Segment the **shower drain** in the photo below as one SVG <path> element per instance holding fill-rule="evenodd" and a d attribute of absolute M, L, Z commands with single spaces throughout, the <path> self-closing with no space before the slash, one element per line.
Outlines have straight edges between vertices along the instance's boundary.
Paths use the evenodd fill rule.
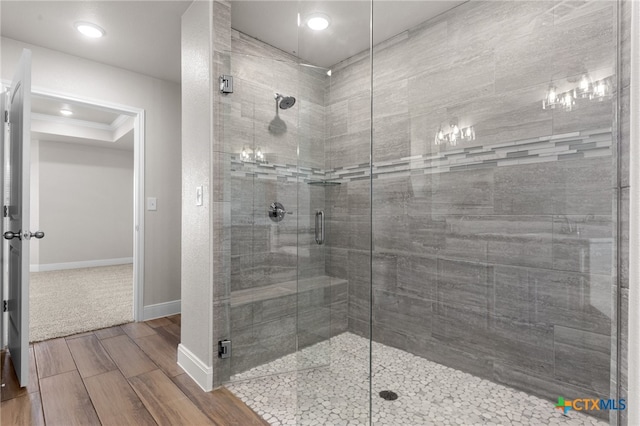
<path fill-rule="evenodd" d="M 388 390 L 384 390 L 379 393 L 379 396 L 386 400 L 391 401 L 395 400 L 398 398 L 398 394 L 392 391 Z"/>

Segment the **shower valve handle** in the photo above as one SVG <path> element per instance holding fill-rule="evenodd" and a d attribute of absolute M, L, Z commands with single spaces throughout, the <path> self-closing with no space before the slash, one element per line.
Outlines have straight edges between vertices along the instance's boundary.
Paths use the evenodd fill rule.
<path fill-rule="evenodd" d="M 269 211 L 268 209 L 268 214 L 271 219 L 277 222 L 281 221 L 284 218 L 285 214 L 292 214 L 294 213 L 290 211 L 286 211 L 286 210 L 282 204 L 278 202 L 275 202 L 270 205 Z"/>

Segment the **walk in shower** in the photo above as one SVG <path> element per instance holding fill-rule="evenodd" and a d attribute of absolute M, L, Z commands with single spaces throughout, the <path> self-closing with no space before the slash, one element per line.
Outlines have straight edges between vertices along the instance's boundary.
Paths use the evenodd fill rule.
<path fill-rule="evenodd" d="M 233 77 L 233 93 L 216 93 L 223 147 L 218 174 L 228 195 L 230 214 L 224 216 L 230 253 L 221 269 L 228 284 L 228 297 L 219 300 L 232 355 L 219 360 L 216 378 L 272 424 L 326 425 L 517 424 L 625 424 L 622 410 L 564 410 L 564 401 L 582 398 L 624 400 L 625 373 L 619 352 L 618 193 L 619 100 L 624 76 L 618 74 L 621 4 L 615 0 L 374 2 L 247 2 L 214 3 L 214 28 L 225 37 L 214 59 L 224 74 Z M 326 31 L 308 29 L 307 20 L 318 15 L 329 17 Z M 255 23 L 277 14 L 282 36 Z"/>

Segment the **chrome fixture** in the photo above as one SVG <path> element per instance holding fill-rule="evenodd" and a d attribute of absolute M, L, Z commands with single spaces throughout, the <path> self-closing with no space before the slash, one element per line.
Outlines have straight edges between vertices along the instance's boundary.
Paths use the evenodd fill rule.
<path fill-rule="evenodd" d="M 572 219 L 567 215 L 558 215 L 558 219 L 564 219 L 564 224 L 561 226 L 560 231 L 561 234 L 566 234 L 580 236 L 582 227 L 595 218 L 594 214 L 588 214 L 584 216 L 581 220 L 576 219 Z"/>
<path fill-rule="evenodd" d="M 279 117 L 279 109 L 283 109 L 283 110 L 291 108 L 295 104 L 296 100 L 294 97 L 284 96 L 276 92 L 274 96 L 276 102 L 275 109 L 275 116 L 273 120 L 269 123 L 268 130 L 271 134 L 278 136 L 284 134 L 287 130 L 287 126 L 285 122 Z"/>
<path fill-rule="evenodd" d="M 31 232 L 25 232 L 19 231 L 15 233 L 11 231 L 8 231 L 3 234 L 4 238 L 8 240 L 15 238 L 22 240 L 22 239 L 29 240 L 32 238 L 41 239 L 45 237 L 45 233 L 41 231 L 36 231 L 35 233 Z"/>
<path fill-rule="evenodd" d="M 219 78 L 219 88 L 220 92 L 224 94 L 233 93 L 233 77 L 229 75 L 221 75 Z"/>
<path fill-rule="evenodd" d="M 451 146 L 456 146 L 459 141 L 472 141 L 476 139 L 475 128 L 471 126 L 460 128 L 458 122 L 458 118 L 454 117 L 449 124 L 449 130 L 446 134 L 441 125 L 435 135 L 434 144 L 438 145 L 447 143 Z"/>
<path fill-rule="evenodd" d="M 336 186 L 341 185 L 341 182 L 325 180 L 320 180 L 316 181 L 307 181 L 308 186 L 309 185 L 316 186 Z"/>
<path fill-rule="evenodd" d="M 579 79 L 573 81 L 575 86 L 563 92 L 559 93 L 556 85 L 551 81 L 549 85 L 544 98 L 542 101 L 542 106 L 544 110 L 560 107 L 566 111 L 571 111 L 575 106 L 578 99 L 584 99 L 592 101 L 601 101 L 612 94 L 612 77 L 606 77 L 599 80 L 593 81 L 586 71 Z"/>
<path fill-rule="evenodd" d="M 218 357 L 222 359 L 226 359 L 231 357 L 231 341 L 229 340 L 220 340 L 218 343 Z"/>
<path fill-rule="evenodd" d="M 285 96 L 281 94 L 277 93 L 275 95 L 276 102 L 279 106 L 283 110 L 291 108 L 295 103 L 296 102 L 296 98 L 291 96 Z"/>
<path fill-rule="evenodd" d="M 324 223 L 325 219 L 324 212 L 320 210 L 316 212 L 315 219 L 315 240 L 318 245 L 322 245 L 325 241 L 325 228 Z"/>
<path fill-rule="evenodd" d="M 259 163 L 265 161 L 264 154 L 261 147 L 256 147 L 255 151 L 250 148 L 243 146 L 242 150 L 240 154 L 241 160 L 244 162 L 254 162 Z"/>
<path fill-rule="evenodd" d="M 268 211 L 268 215 L 271 220 L 275 222 L 279 222 L 283 220 L 286 214 L 294 214 L 290 211 L 287 211 L 281 203 L 277 202 L 273 202 L 270 206 Z"/>

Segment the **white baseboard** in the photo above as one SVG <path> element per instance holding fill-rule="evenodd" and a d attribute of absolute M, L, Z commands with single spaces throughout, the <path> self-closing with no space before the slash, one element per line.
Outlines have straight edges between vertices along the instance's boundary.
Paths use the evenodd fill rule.
<path fill-rule="evenodd" d="M 85 268 L 129 264 L 133 263 L 133 257 L 129 257 L 125 258 L 104 259 L 96 260 L 61 263 L 41 264 L 34 264 L 30 265 L 30 272 L 39 272 Z"/>
<path fill-rule="evenodd" d="M 181 300 L 176 300 L 157 304 L 144 306 L 143 311 L 143 321 L 164 317 L 181 313 Z"/>
<path fill-rule="evenodd" d="M 205 392 L 211 391 L 213 387 L 213 369 L 202 362 L 199 358 L 183 345 L 179 344 L 178 346 L 177 363 Z"/>

